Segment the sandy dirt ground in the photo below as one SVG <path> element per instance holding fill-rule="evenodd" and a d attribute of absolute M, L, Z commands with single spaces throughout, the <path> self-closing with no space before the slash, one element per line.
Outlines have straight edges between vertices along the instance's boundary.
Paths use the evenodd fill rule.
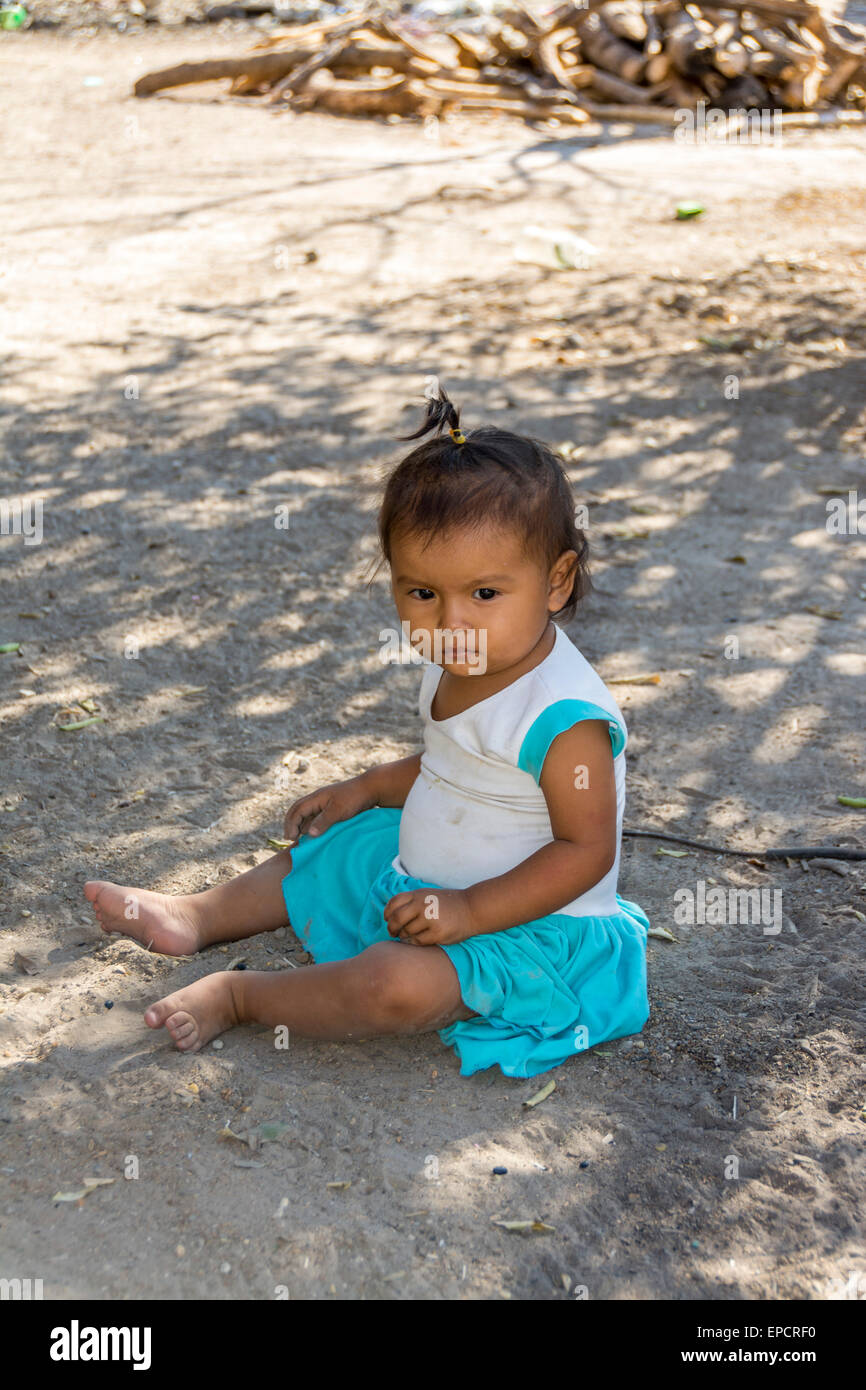
<path fill-rule="evenodd" d="M 1 643 L 22 643 L 1 657 L 3 784 L 0 806 L 0 1275 L 43 1278 L 46 1298 L 381 1299 L 836 1299 L 866 1296 L 862 1195 L 865 1092 L 863 1010 L 866 874 L 692 852 L 673 858 L 649 840 L 626 843 L 620 889 L 677 939 L 649 941 L 650 1020 L 641 1036 L 606 1044 L 533 1081 L 507 1079 L 496 1069 L 466 1079 L 437 1035 L 339 1045 L 297 1040 L 280 1053 L 267 1030 L 245 1028 L 191 1058 L 145 1028 L 141 1011 L 154 999 L 238 958 L 253 968 L 306 967 L 291 931 L 175 961 L 99 932 L 81 897 L 86 877 L 191 892 L 261 861 L 297 794 L 418 748 L 417 669 L 381 666 L 378 634 L 395 620 L 384 578 L 367 587 L 379 485 L 435 371 L 464 408 L 464 425 L 494 421 L 560 445 L 588 515 L 597 590 L 567 631 L 606 678 L 658 672 L 659 684 L 614 686 L 630 727 L 628 823 L 752 849 L 785 843 L 862 845 L 865 814 L 836 800 L 864 795 L 864 536 L 827 532 L 827 500 L 864 487 L 866 134 L 792 134 L 782 146 L 693 145 L 617 127 L 580 135 L 469 118 L 430 127 L 288 116 L 198 89 L 138 103 L 128 93 L 140 71 L 230 50 L 230 38 L 198 31 L 81 39 L 33 32 L 0 47 L 0 76 L 15 121 L 4 122 L 2 497 L 43 500 L 43 543 L 3 534 Z M 675 893 L 699 885 L 780 890 L 784 923 L 678 924 Z M 522 226 L 567 224 L 600 248 L 592 269 L 549 271 L 514 258 Z M 555 1230 L 524 1237 L 492 1223 L 536 1217 Z M 702 219 L 677 224 L 672 209 L 684 197 L 707 205 Z M 90 1178 L 112 1179 L 78 1202 L 52 1201 Z M 533 1109 L 522 1104 L 551 1078 L 557 1089 Z"/>

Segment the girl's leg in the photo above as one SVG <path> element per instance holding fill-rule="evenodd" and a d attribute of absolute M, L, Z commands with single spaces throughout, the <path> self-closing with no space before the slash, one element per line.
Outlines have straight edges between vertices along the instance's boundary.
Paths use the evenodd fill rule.
<path fill-rule="evenodd" d="M 175 896 L 98 881 L 88 881 L 83 888 L 104 931 L 125 933 L 162 954 L 179 955 L 191 954 L 216 942 L 241 939 L 289 924 L 281 883 L 291 868 L 291 852 L 282 850 L 254 868 L 225 883 L 196 894 Z"/>
<path fill-rule="evenodd" d="M 283 1025 L 298 1036 L 336 1040 L 358 1039 L 376 1035 L 414 1033 L 441 1029 L 453 1022 L 477 1016 L 462 1003 L 457 974 L 447 954 L 438 947 L 417 947 L 398 941 L 376 943 L 349 960 L 316 965 L 290 972 L 217 972 L 153 1004 L 143 1015 L 149 1027 L 165 1026 L 180 1050 L 195 1052 L 226 1028 L 250 1022 L 275 1027 Z"/>

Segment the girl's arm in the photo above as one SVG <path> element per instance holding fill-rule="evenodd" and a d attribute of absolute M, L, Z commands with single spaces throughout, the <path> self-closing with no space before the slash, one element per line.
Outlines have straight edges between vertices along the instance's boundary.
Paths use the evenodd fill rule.
<path fill-rule="evenodd" d="M 352 818 L 362 812 L 375 807 L 402 807 L 420 770 L 420 753 L 410 757 L 376 768 L 343 782 L 327 785 L 299 798 L 289 808 L 284 819 L 284 833 L 287 841 L 295 842 L 302 834 L 320 835 L 334 823 Z"/>
<path fill-rule="evenodd" d="M 474 885 L 465 891 L 473 926 L 470 935 L 500 931 L 556 912 L 597 884 L 614 865 L 616 854 L 616 791 L 611 743 L 607 724 L 599 719 L 580 722 L 554 739 L 545 759 L 539 783 L 547 803 L 554 840 L 507 873 Z"/>
<path fill-rule="evenodd" d="M 372 797 L 371 805 L 383 807 L 402 807 L 405 803 L 412 786 L 420 773 L 421 754 L 418 753 L 397 761 L 373 768 L 362 774 L 360 779 Z"/>

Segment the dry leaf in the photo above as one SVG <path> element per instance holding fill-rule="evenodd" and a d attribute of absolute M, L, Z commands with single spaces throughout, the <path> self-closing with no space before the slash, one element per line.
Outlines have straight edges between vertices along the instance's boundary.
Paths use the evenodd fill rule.
<path fill-rule="evenodd" d="M 641 674 L 629 676 L 613 677 L 606 678 L 605 683 L 609 685 L 614 684 L 659 684 L 662 676 L 658 673 L 651 673 L 649 674 Z"/>
<path fill-rule="evenodd" d="M 538 1220 L 499 1220 L 493 1219 L 493 1223 L 510 1232 L 527 1234 L 532 1233 L 552 1233 L 557 1229 Z"/>
<path fill-rule="evenodd" d="M 75 1191 L 57 1193 L 52 1199 L 53 1202 L 76 1202 L 80 1201 L 100 1186 L 113 1184 L 116 1179 L 110 1178 L 90 1178 L 83 1179 L 85 1186 Z"/>
<path fill-rule="evenodd" d="M 546 1099 L 554 1090 L 556 1085 L 555 1081 L 551 1080 L 529 1100 L 523 1102 L 524 1108 L 528 1108 L 533 1107 Z"/>

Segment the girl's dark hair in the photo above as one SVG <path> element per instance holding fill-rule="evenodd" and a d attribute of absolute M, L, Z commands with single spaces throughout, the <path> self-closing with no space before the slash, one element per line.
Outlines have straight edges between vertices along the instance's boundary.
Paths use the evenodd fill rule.
<path fill-rule="evenodd" d="M 591 587 L 588 563 L 588 540 L 575 521 L 575 504 L 570 483 L 556 454 L 543 442 L 491 426 L 482 426 L 463 435 L 459 428 L 459 413 L 440 385 L 438 399 L 430 399 L 423 424 L 404 440 L 416 439 L 434 430 L 437 436 L 417 446 L 393 469 L 387 480 L 378 519 L 378 532 L 383 558 L 391 563 L 391 542 L 394 532 L 422 535 L 493 522 L 515 529 L 523 538 L 526 551 L 549 566 L 567 549 L 577 554 L 571 594 L 557 616 L 567 620 L 573 616 L 579 602 Z"/>

